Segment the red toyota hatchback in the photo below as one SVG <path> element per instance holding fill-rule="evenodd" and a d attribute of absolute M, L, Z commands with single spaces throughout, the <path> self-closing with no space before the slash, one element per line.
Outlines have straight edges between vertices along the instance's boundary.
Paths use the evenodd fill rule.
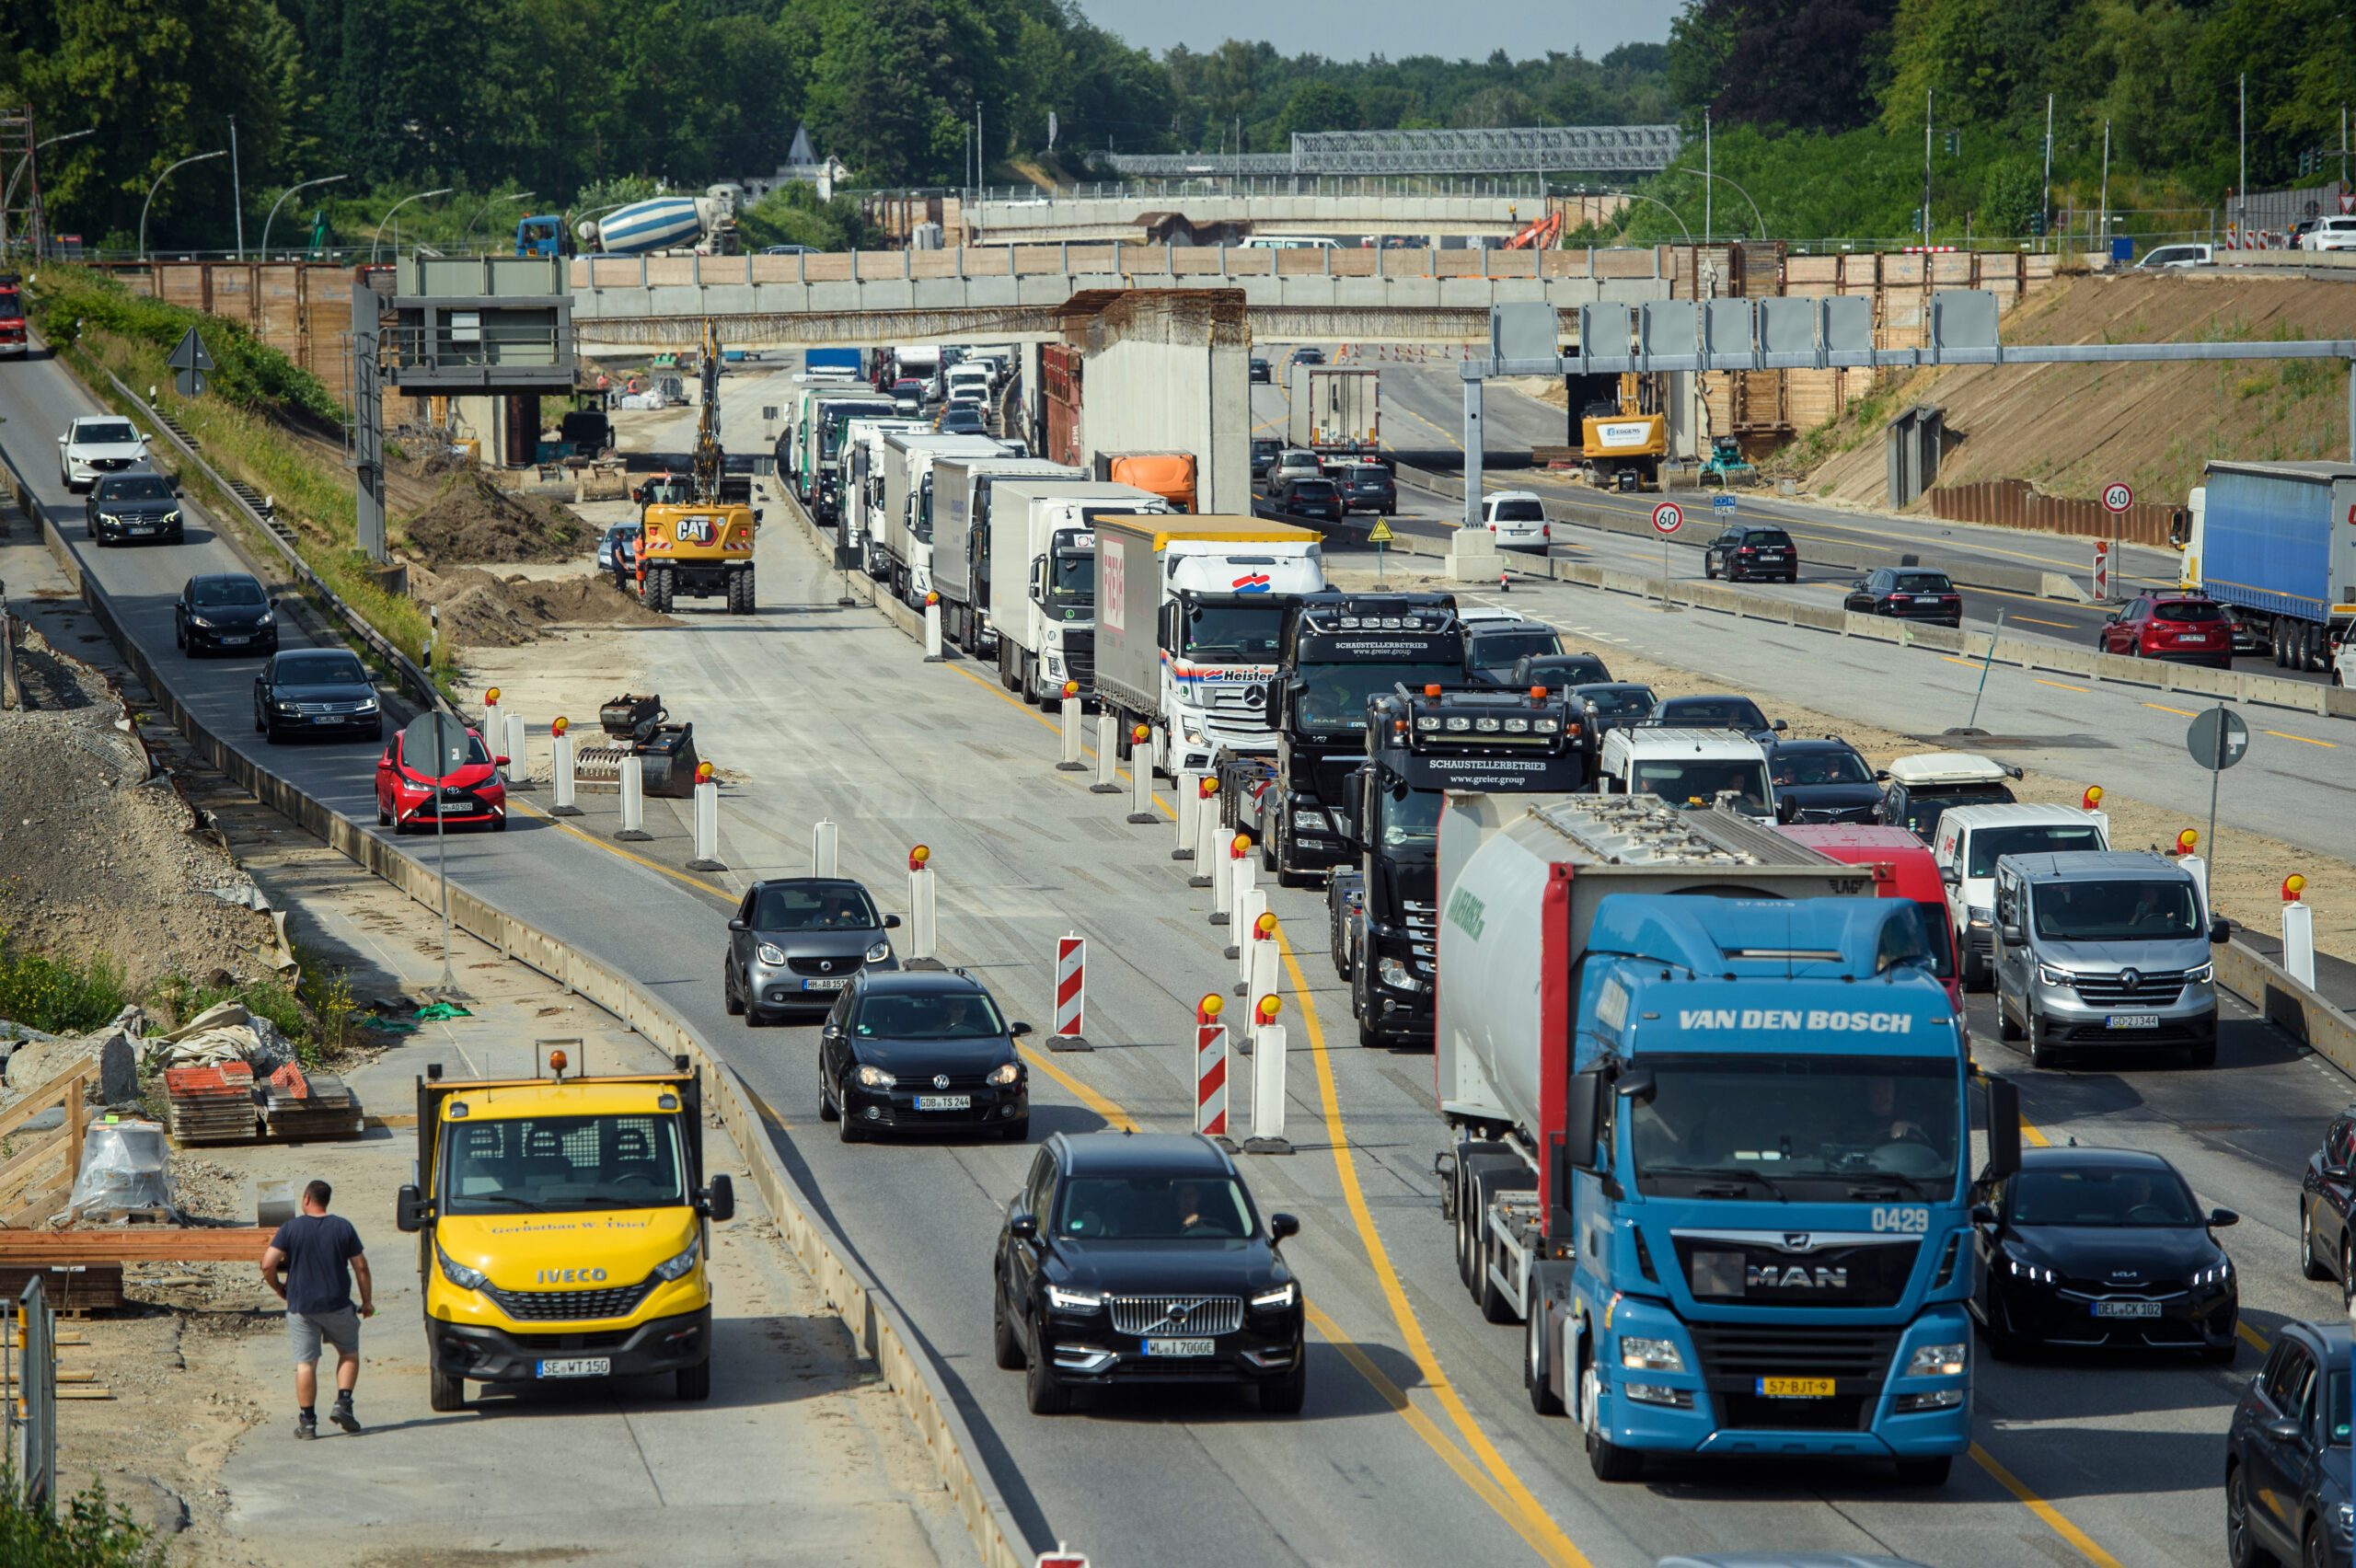
<path fill-rule="evenodd" d="M 376 764 L 375 778 L 378 826 L 392 826 L 397 834 L 432 829 L 437 816 L 447 824 L 479 824 L 498 832 L 507 826 L 503 784 L 495 770 L 510 759 L 491 755 L 476 730 L 466 731 L 464 760 L 440 785 L 404 764 L 406 732 L 396 733 Z"/>
<path fill-rule="evenodd" d="M 2234 652 L 2234 625 L 2222 605 L 2205 597 L 2153 594 L 2138 597 L 2101 628 L 2100 651 L 2125 656 L 2202 663 L 2230 670 Z"/>

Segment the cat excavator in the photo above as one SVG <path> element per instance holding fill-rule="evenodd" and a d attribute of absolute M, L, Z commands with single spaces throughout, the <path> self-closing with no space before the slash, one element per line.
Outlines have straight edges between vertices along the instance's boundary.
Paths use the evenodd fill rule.
<path fill-rule="evenodd" d="M 635 570 L 638 596 L 650 609 L 668 613 L 677 598 L 724 597 L 729 614 L 750 615 L 755 607 L 755 536 L 762 514 L 745 502 L 722 499 L 723 450 L 721 442 L 720 375 L 722 360 L 717 321 L 707 318 L 699 368 L 701 408 L 683 499 L 666 496 L 644 507 Z"/>

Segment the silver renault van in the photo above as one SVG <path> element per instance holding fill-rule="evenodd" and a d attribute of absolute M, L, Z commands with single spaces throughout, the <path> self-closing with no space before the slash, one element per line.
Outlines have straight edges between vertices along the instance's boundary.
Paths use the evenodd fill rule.
<path fill-rule="evenodd" d="M 2164 856 L 2142 852 L 2050 852 L 2004 856 L 1995 866 L 1992 958 L 2001 1038 L 2028 1041 L 2033 1066 L 2052 1066 L 2062 1053 L 2162 1049 L 2184 1052 L 2196 1067 L 2214 1062 L 2218 1013 L 2210 946 L 2229 940 L 2227 922 L 2210 919 L 2199 885 L 2189 872 Z"/>

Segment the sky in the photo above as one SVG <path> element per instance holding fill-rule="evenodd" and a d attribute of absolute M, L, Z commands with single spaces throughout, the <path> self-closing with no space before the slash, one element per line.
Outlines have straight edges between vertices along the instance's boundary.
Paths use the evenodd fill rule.
<path fill-rule="evenodd" d="M 1199 0 L 1179 6 L 1163 0 L 1080 0 L 1089 19 L 1134 45 L 1159 53 L 1180 43 L 1201 52 L 1230 38 L 1268 41 L 1286 55 L 1312 52 L 1333 59 L 1357 60 L 1378 53 L 1393 60 L 1419 53 L 1481 60 L 1500 47 L 1516 60 L 1578 47 L 1594 58 L 1626 41 L 1665 41 L 1680 0 L 1622 0 L 1612 5 L 1566 5 L 1561 0 L 1483 0 L 1468 8 L 1444 0 L 1295 0 L 1272 7 L 1261 0 Z"/>

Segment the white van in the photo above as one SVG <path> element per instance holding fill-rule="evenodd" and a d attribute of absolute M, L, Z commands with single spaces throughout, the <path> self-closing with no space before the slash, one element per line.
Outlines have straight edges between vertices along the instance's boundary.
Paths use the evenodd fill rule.
<path fill-rule="evenodd" d="M 1276 235 L 1255 235 L 1244 240 L 1242 248 L 1295 249 L 1342 249 L 1339 240 L 1329 237 Z"/>
<path fill-rule="evenodd" d="M 1635 725 L 1611 729 L 1601 744 L 1598 789 L 1604 793 L 1657 795 L 1680 810 L 1708 809 L 1722 792 L 1733 793 L 1732 809 L 1763 822 L 1774 821 L 1775 803 L 1763 748 L 1750 736 L 1734 730 Z"/>
<path fill-rule="evenodd" d="M 1993 983 L 1990 964 L 1993 945 L 1993 905 L 1997 861 L 2004 856 L 2109 850 L 2108 813 L 2071 807 L 2022 802 L 1952 806 L 1940 814 L 1932 844 L 1954 927 L 1960 940 L 1962 984 L 1967 990 L 1986 990 Z"/>

